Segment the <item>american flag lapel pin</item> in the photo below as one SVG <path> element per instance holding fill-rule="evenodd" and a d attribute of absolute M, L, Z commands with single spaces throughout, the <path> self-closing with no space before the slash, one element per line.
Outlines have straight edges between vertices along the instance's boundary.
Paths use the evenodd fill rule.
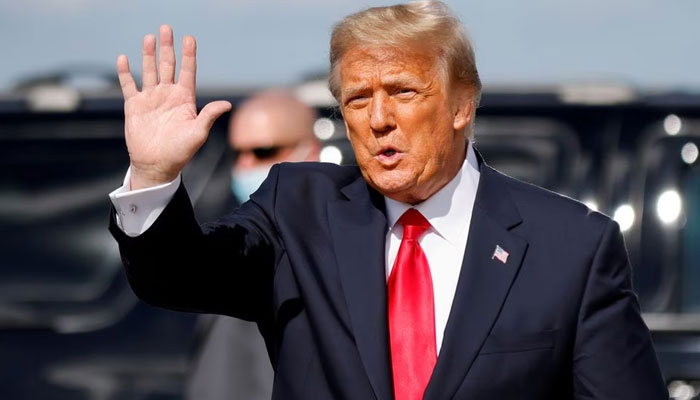
<path fill-rule="evenodd" d="M 496 259 L 505 264 L 509 255 L 509 253 L 503 249 L 500 245 L 496 245 L 496 247 L 492 256 L 492 259 Z"/>

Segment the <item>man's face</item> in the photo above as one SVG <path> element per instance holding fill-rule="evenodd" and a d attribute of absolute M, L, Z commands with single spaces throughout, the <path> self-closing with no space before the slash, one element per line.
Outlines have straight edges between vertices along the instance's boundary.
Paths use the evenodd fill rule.
<path fill-rule="evenodd" d="M 468 91 L 463 88 L 448 88 L 441 74 L 435 57 L 427 52 L 413 49 L 402 49 L 382 47 L 356 47 L 349 50 L 340 61 L 341 97 L 340 101 L 348 137 L 352 144 L 358 164 L 366 181 L 377 190 L 386 196 L 399 201 L 415 204 L 429 197 L 441 188 L 455 176 L 465 157 L 466 142 L 463 130 L 470 118 L 471 102 L 466 100 Z"/>
<path fill-rule="evenodd" d="M 299 140 L 296 136 L 289 137 L 289 122 L 267 110 L 256 109 L 242 114 L 232 121 L 231 131 L 235 133 L 231 137 L 231 147 L 237 154 L 234 170 L 241 172 L 262 167 L 268 167 L 276 163 L 288 161 L 299 144 Z"/>

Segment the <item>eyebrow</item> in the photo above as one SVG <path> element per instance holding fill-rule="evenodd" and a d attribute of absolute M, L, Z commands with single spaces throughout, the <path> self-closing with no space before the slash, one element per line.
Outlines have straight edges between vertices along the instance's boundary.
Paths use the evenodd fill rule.
<path fill-rule="evenodd" d="M 421 87 L 427 86 L 429 85 L 407 74 L 398 74 L 396 75 L 387 77 L 383 80 L 382 85 L 390 87 L 412 86 Z M 369 89 L 369 86 L 365 84 L 352 84 L 341 89 L 341 94 L 343 97 L 347 97 L 355 95 Z"/>
<path fill-rule="evenodd" d="M 399 74 L 397 75 L 388 77 L 383 83 L 383 84 L 394 87 L 407 85 L 410 86 L 423 86 L 423 83 L 419 80 L 409 75 L 403 74 Z"/>
<path fill-rule="evenodd" d="M 368 89 L 368 85 L 360 84 L 356 85 L 352 85 L 344 87 L 341 90 L 341 96 L 344 97 L 350 97 L 367 90 Z"/>

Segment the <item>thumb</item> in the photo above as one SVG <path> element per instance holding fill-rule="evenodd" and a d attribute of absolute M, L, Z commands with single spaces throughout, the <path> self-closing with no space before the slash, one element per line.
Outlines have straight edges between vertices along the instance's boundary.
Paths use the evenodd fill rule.
<path fill-rule="evenodd" d="M 199 113 L 196 119 L 198 127 L 200 131 L 209 132 L 212 126 L 216 119 L 220 117 L 224 113 L 230 111 L 232 107 L 231 103 L 227 101 L 215 101 L 207 104 L 204 107 Z"/>

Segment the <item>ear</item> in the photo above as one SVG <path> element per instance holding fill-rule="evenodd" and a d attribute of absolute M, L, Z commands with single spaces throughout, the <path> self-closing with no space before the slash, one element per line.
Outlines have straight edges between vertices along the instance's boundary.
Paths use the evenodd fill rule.
<path fill-rule="evenodd" d="M 472 119 L 474 115 L 473 111 L 474 111 L 475 102 L 472 96 L 469 95 L 459 96 L 454 110 L 453 129 L 456 131 L 461 131 L 470 124 Z"/>

